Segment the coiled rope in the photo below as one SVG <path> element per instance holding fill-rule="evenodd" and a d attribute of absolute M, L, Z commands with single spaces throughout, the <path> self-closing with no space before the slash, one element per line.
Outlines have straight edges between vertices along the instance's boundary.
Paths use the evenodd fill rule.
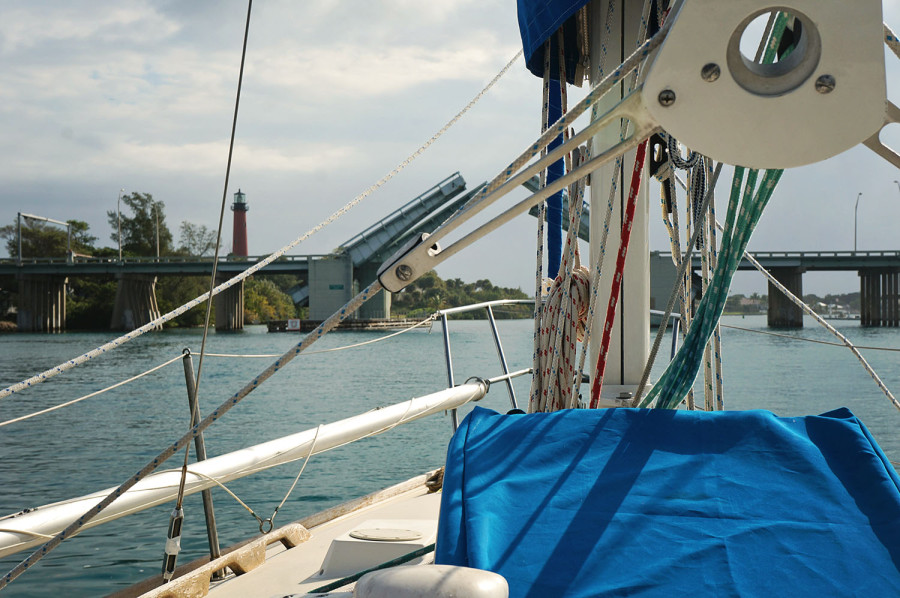
<path fill-rule="evenodd" d="M 0 395 L 1 399 L 47 380 L 103 354 L 148 332 L 154 330 L 205 301 L 247 278 L 280 258 L 289 251 L 341 217 L 394 177 L 426 150 L 469 111 L 508 71 L 523 53 L 521 49 L 479 93 L 438 131 L 415 151 L 388 173 L 327 218 L 305 233 L 238 275 L 217 286 L 210 292 L 205 293 L 143 326 L 68 361 L 1 390 Z"/>

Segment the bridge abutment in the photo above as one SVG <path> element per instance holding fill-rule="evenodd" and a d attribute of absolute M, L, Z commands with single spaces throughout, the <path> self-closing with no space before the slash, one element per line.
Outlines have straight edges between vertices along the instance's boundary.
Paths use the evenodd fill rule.
<path fill-rule="evenodd" d="M 790 328 L 803 328 L 803 313 L 800 307 L 796 305 L 769 281 L 768 286 L 768 307 L 767 322 L 769 327 Z M 776 267 L 769 270 L 776 280 L 786 287 L 793 294 L 802 298 L 802 279 L 803 269 L 799 267 Z"/>
<path fill-rule="evenodd" d="M 147 324 L 160 317 L 160 313 L 155 293 L 156 276 L 133 274 L 119 274 L 114 308 L 110 324 L 111 330 L 133 330 Z"/>
<path fill-rule="evenodd" d="M 900 327 L 900 275 L 900 271 L 892 269 L 863 269 L 859 271 L 860 281 L 860 311 L 861 325 L 868 327 Z"/>
<path fill-rule="evenodd" d="M 215 311 L 215 324 L 216 330 L 225 331 L 242 330 L 244 326 L 244 280 L 217 294 L 214 299 Z M 222 280 L 216 283 L 221 284 Z"/>
<path fill-rule="evenodd" d="M 65 330 L 66 314 L 66 293 L 67 277 L 48 275 L 18 275 L 18 286 L 17 327 L 20 332 L 58 332 Z"/>

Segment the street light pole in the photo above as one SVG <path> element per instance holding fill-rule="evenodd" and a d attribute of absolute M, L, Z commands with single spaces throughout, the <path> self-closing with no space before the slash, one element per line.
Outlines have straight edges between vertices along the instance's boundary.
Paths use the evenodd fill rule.
<path fill-rule="evenodd" d="M 120 203 L 122 195 L 125 191 L 124 189 L 120 189 L 117 200 L 117 220 L 118 242 L 118 255 L 120 263 L 122 260 L 122 245 L 121 226 L 121 222 Z"/>
<path fill-rule="evenodd" d="M 158 205 L 154 204 L 154 208 L 156 223 L 156 253 L 157 263 L 159 260 L 160 254 L 159 231 L 159 220 Z"/>
<path fill-rule="evenodd" d="M 863 193 L 859 192 L 857 198 L 854 211 L 854 254 L 857 250 L 857 216 L 859 201 L 862 194 Z"/>
<path fill-rule="evenodd" d="M 896 180 L 894 180 L 895 184 L 899 185 L 898 186 L 898 190 L 900 190 L 900 181 Z"/>

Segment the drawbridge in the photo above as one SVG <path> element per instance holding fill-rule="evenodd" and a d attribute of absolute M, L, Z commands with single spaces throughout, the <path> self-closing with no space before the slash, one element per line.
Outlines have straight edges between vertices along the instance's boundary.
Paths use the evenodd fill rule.
<path fill-rule="evenodd" d="M 464 178 L 456 172 L 340 245 L 333 253 L 310 261 L 307 281 L 292 288 L 289 293 L 296 304 L 310 306 L 310 319 L 323 319 L 347 301 L 358 288 L 363 288 L 375 280 L 378 267 L 412 237 L 424 232 L 431 232 L 483 188 L 484 183 L 467 192 Z M 390 295 L 383 291 L 360 309 L 359 318 L 372 319 L 390 317 Z"/>

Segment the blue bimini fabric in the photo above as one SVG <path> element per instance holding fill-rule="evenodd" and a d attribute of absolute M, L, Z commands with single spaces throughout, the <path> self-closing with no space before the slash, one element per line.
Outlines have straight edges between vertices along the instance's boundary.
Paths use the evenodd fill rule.
<path fill-rule="evenodd" d="M 783 419 L 765 411 L 711 413 L 636 409 L 570 410 L 547 414 L 503 415 L 477 407 L 464 421 L 450 443 L 446 465 L 435 562 L 497 571 L 509 581 L 511 597 L 668 596 L 900 596 L 900 479 L 862 423 L 845 408 L 819 416 Z"/>

